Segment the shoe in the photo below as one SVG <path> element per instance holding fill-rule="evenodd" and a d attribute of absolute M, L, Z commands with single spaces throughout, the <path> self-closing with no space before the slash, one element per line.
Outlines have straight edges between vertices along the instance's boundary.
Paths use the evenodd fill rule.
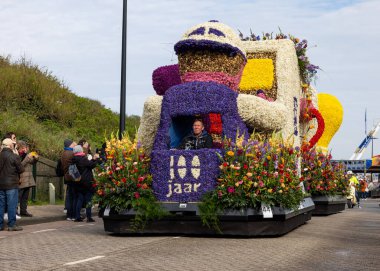
<path fill-rule="evenodd" d="M 4 227 L 2 227 L 1 226 L 0 231 L 4 231 Z"/>
<path fill-rule="evenodd" d="M 21 231 L 24 229 L 20 226 L 15 225 L 12 227 L 8 227 L 8 231 Z"/>
<path fill-rule="evenodd" d="M 67 217 L 66 220 L 69 221 L 74 221 L 76 219 Z"/>
<path fill-rule="evenodd" d="M 75 219 L 74 222 L 83 222 L 83 219 Z"/>
<path fill-rule="evenodd" d="M 361 209 L 363 207 L 359 206 L 357 207 Z"/>
<path fill-rule="evenodd" d="M 30 213 L 26 212 L 27 213 L 21 213 L 20 215 L 23 217 L 32 217 L 34 216 Z"/>
<path fill-rule="evenodd" d="M 16 214 L 16 220 L 20 220 L 21 218 L 22 217 Z"/>
<path fill-rule="evenodd" d="M 63 213 L 67 214 L 65 213 L 67 213 L 67 209 L 65 208 L 64 207 Z"/>
<path fill-rule="evenodd" d="M 94 222 L 96 221 L 92 218 L 88 218 L 87 221 L 87 223 Z"/>

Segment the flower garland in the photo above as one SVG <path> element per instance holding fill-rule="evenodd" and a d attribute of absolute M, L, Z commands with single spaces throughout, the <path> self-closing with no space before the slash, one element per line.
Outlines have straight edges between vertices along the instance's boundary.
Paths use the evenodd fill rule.
<path fill-rule="evenodd" d="M 107 142 L 106 152 L 107 160 L 95 169 L 95 176 L 94 187 L 96 192 L 93 198 L 93 202 L 98 203 L 100 208 L 104 208 L 108 207 L 118 212 L 130 209 L 135 210 L 136 214 L 131 223 L 133 228 L 137 230 L 143 228 L 149 220 L 161 218 L 165 213 L 157 202 L 151 187 L 152 183 L 152 177 L 149 171 L 149 158 L 145 156 L 142 146 L 135 141 L 131 140 L 128 135 L 124 135 L 122 139 L 118 140 L 113 134 Z"/>

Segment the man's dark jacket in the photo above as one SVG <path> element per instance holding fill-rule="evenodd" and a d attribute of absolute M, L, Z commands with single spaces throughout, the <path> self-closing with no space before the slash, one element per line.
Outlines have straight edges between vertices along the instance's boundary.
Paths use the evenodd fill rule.
<path fill-rule="evenodd" d="M 192 132 L 183 139 L 181 145 L 180 143 L 179 149 L 192 150 L 197 149 L 208 148 L 212 148 L 213 144 L 212 138 L 206 131 L 202 131 L 201 135 L 197 136 Z"/>
<path fill-rule="evenodd" d="M 3 148 L 0 154 L 0 190 L 6 190 L 15 189 L 19 187 L 20 174 L 25 171 L 23 166 L 22 166 L 20 157 L 16 154 L 9 148 Z"/>

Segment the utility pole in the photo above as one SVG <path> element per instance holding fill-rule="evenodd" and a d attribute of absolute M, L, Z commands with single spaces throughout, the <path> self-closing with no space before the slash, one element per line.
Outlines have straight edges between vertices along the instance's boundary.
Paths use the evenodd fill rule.
<path fill-rule="evenodd" d="M 121 139 L 123 134 L 125 130 L 125 126 L 126 104 L 126 47 L 127 25 L 127 0 L 123 0 L 123 12 L 122 33 L 122 51 L 121 72 L 121 81 L 120 102 L 120 113 L 119 134 L 119 139 Z"/>

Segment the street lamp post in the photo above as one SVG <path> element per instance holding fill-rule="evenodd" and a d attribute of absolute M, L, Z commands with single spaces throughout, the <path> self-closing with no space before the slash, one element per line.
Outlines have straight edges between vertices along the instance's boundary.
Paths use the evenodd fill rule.
<path fill-rule="evenodd" d="M 122 33 L 122 51 L 121 72 L 121 81 L 120 102 L 120 112 L 119 133 L 119 139 L 121 139 L 123 134 L 125 130 L 125 126 L 126 104 L 126 46 L 127 24 L 127 0 L 123 0 L 123 12 Z"/>

